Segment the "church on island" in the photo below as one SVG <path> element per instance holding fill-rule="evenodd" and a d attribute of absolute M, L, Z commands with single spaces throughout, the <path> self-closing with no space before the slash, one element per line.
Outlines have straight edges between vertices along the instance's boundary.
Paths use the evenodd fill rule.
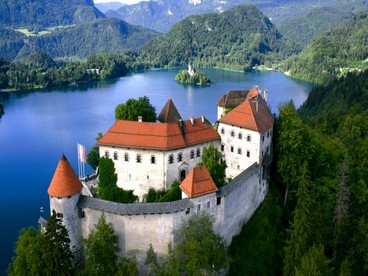
<path fill-rule="evenodd" d="M 83 250 L 83 241 L 92 231 L 103 213 L 107 222 L 111 223 L 119 238 L 118 243 L 121 254 L 129 257 L 136 256 L 138 263 L 143 263 L 147 249 L 151 243 L 156 252 L 164 254 L 167 249 L 167 243 L 175 241 L 174 232 L 184 220 L 199 212 L 206 212 L 214 218 L 214 231 L 222 236 L 229 246 L 233 237 L 241 232 L 243 224 L 247 222 L 267 194 L 269 182 L 269 170 L 272 159 L 272 138 L 274 118 L 267 104 L 267 92 L 253 86 L 250 90 L 230 91 L 218 100 L 218 120 L 215 128 L 202 116 L 196 118 L 192 116 L 187 120 L 183 119 L 170 98 L 159 114 L 156 122 L 144 122 L 140 116 L 136 121 L 117 120 L 98 142 L 100 155 L 113 160 L 118 178 L 117 186 L 131 190 L 141 199 L 151 186 L 156 189 L 168 189 L 174 181 L 179 181 L 183 199 L 172 202 L 120 204 L 92 197 L 77 177 L 65 155 L 60 159 L 48 190 L 50 201 L 50 209 L 63 219 L 63 223 L 68 231 L 72 251 L 77 259 Z M 201 160 L 202 153 L 208 145 L 213 145 L 222 153 L 222 159 L 227 163 L 226 176 L 230 181 L 218 189 L 205 166 L 196 166 Z"/>

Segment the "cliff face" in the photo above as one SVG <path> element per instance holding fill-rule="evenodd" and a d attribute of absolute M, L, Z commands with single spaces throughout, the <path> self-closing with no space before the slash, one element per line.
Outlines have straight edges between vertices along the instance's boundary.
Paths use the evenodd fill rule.
<path fill-rule="evenodd" d="M 49 0 L 26 0 L 22 1 L 16 0 L 0 0 L 0 24 L 10 27 L 22 27 L 39 29 L 55 26 L 75 24 L 92 20 L 98 18 L 105 17 L 101 12 L 94 7 L 93 0 L 61 0 L 57 1 Z"/>

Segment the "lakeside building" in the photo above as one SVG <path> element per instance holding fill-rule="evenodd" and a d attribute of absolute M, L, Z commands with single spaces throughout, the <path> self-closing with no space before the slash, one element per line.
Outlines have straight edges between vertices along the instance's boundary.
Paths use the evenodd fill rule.
<path fill-rule="evenodd" d="M 116 233 L 121 254 L 129 257 L 135 256 L 139 264 L 143 264 L 148 247 L 151 243 L 157 253 L 163 254 L 167 253 L 167 244 L 175 241 L 175 231 L 183 221 L 188 220 L 191 215 L 204 211 L 214 218 L 214 231 L 223 237 L 228 246 L 231 242 L 232 238 L 240 232 L 244 223 L 246 223 L 264 199 L 268 189 L 268 171 L 272 156 L 272 141 L 273 117 L 258 88 L 251 88 L 248 93 L 245 100 L 238 106 L 219 119 L 218 132 L 210 125 L 206 123 L 204 117 L 183 121 L 170 99 L 158 117 L 160 122 L 156 123 L 117 121 L 99 141 L 100 155 L 113 158 L 118 176 L 118 186 L 131 188 L 140 196 L 150 187 L 167 189 L 173 180 L 179 180 L 183 198 L 175 202 L 122 204 L 99 199 L 88 196 L 65 156 L 61 158 L 49 187 L 50 209 L 63 219 L 63 223 L 67 229 L 71 241 L 70 245 L 75 257 L 79 258 L 83 249 L 83 241 L 92 231 L 103 213 L 107 222 L 112 224 Z M 232 180 L 221 188 L 217 188 L 210 175 L 205 167 L 196 167 L 204 147 L 212 143 L 219 148 L 228 165 L 226 173 Z M 128 162 L 124 159 L 128 152 Z M 198 157 L 197 149 L 201 149 Z"/>

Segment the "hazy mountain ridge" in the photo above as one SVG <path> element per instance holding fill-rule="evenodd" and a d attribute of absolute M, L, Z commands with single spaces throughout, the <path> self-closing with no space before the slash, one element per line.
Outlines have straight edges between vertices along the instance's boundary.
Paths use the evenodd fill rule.
<path fill-rule="evenodd" d="M 313 8 L 317 8 L 327 6 L 339 7 L 344 4 L 350 4 L 355 5 L 361 2 L 367 5 L 366 1 L 362 0 L 356 0 L 352 4 L 350 0 L 331 0 L 327 1 L 323 0 L 244 0 L 202 0 L 198 1 L 182 0 L 153 0 L 146 2 L 142 2 L 132 5 L 127 5 L 118 9 L 112 9 L 104 13 L 109 17 L 113 17 L 120 18 L 132 24 L 140 25 L 162 32 L 167 32 L 174 24 L 191 15 L 195 15 L 214 12 L 220 13 L 225 11 L 238 5 L 247 4 L 254 5 L 270 18 L 273 23 L 277 24 L 282 21 L 296 16 Z"/>
<path fill-rule="evenodd" d="M 198 66 L 217 67 L 238 70 L 247 70 L 256 65 L 265 64 L 271 65 L 277 60 L 288 56 L 295 52 L 291 43 L 286 40 L 267 17 L 259 11 L 256 7 L 248 5 L 243 5 L 231 9 L 220 14 L 212 13 L 201 15 L 191 16 L 174 25 L 172 29 L 167 33 L 151 41 L 141 49 L 140 59 L 154 66 L 171 66 L 186 65 L 191 62 Z"/>

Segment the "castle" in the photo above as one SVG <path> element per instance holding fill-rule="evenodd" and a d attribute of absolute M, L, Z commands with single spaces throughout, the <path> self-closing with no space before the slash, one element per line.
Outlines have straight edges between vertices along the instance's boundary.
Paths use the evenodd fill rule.
<path fill-rule="evenodd" d="M 214 231 L 222 236 L 229 246 L 233 237 L 239 233 L 243 225 L 251 216 L 263 200 L 268 190 L 269 168 L 272 157 L 272 141 L 273 117 L 259 87 L 254 87 L 241 93 L 232 90 L 222 97 L 229 98 L 237 98 L 238 106 L 227 106 L 226 101 L 218 101 L 218 124 L 217 131 L 207 122 L 203 116 L 183 121 L 173 102 L 169 100 L 160 113 L 156 123 L 143 122 L 141 117 L 136 121 L 117 121 L 102 137 L 98 142 L 101 156 L 111 158 L 114 162 L 118 178 L 117 185 L 125 189 L 133 189 L 135 194 L 141 197 L 151 186 L 156 189 L 169 188 L 173 180 L 181 181 L 182 199 L 174 202 L 121 204 L 90 197 L 84 190 L 84 188 L 64 155 L 60 160 L 48 190 L 50 198 L 50 211 L 55 210 L 68 230 L 72 252 L 78 257 L 83 248 L 83 240 L 93 231 L 100 217 L 104 212 L 107 222 L 111 223 L 119 239 L 118 244 L 122 255 L 137 257 L 138 264 L 143 262 L 150 243 L 158 253 L 165 253 L 169 242 L 175 239 L 173 230 L 177 229 L 183 220 L 187 220 L 191 215 L 200 212 L 206 212 L 214 217 Z M 227 164 L 226 175 L 231 181 L 218 189 L 205 167 L 196 167 L 204 148 L 211 144 L 218 148 Z"/>

